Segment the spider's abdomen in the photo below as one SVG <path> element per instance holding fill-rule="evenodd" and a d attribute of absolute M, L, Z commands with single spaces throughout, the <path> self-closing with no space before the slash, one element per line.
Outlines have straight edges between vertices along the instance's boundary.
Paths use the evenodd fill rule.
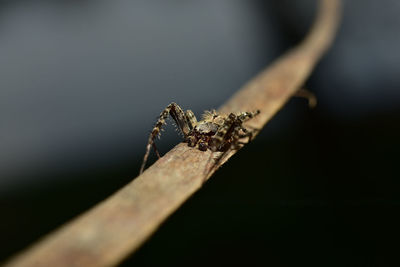
<path fill-rule="evenodd" d="M 194 130 L 200 134 L 204 134 L 211 135 L 215 134 L 217 131 L 219 126 L 217 124 L 210 122 L 200 122 L 195 128 Z"/>

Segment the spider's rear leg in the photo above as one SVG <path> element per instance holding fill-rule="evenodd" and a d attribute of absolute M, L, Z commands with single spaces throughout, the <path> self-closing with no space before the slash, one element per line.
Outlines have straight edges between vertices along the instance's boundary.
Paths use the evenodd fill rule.
<path fill-rule="evenodd" d="M 154 142 L 155 138 L 160 135 L 162 127 L 165 123 L 165 121 L 170 114 L 176 123 L 178 127 L 186 138 L 190 131 L 189 124 L 185 114 L 181 108 L 175 103 L 171 103 L 161 112 L 160 116 L 155 125 L 152 131 L 149 136 L 145 154 L 143 160 L 140 171 L 140 175 L 142 173 L 145 167 L 151 148 L 152 147 L 159 158 L 160 156 Z"/>
<path fill-rule="evenodd" d="M 257 110 L 253 112 L 243 112 L 238 115 L 238 118 L 240 121 L 239 125 L 235 132 L 235 135 L 233 136 L 233 140 L 232 144 L 236 143 L 245 144 L 247 143 L 242 142 L 238 140 L 244 138 L 248 137 L 248 139 L 247 144 L 251 141 L 256 133 L 259 132 L 259 129 L 249 126 L 245 126 L 248 128 L 243 127 L 241 123 L 248 121 L 248 120 L 253 118 L 259 114 L 260 112 L 261 111 Z M 242 131 L 242 133 L 239 132 Z"/>
<path fill-rule="evenodd" d="M 249 120 L 250 119 L 254 118 L 256 116 L 260 113 L 260 110 L 255 110 L 257 111 L 249 112 L 242 112 L 237 115 L 237 117 L 242 123 Z"/>
<path fill-rule="evenodd" d="M 252 141 L 256 133 L 257 133 L 261 130 L 251 127 L 247 127 L 252 129 L 246 129 L 248 128 L 241 127 L 240 130 L 244 133 L 240 133 L 238 134 L 238 138 L 237 142 L 244 144 L 248 143 Z M 247 137 L 248 139 L 246 143 L 238 141 L 240 139 L 245 138 Z"/>

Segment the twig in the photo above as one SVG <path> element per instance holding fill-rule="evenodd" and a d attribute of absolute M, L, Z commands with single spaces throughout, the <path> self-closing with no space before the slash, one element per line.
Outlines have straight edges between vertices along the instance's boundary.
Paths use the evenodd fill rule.
<path fill-rule="evenodd" d="M 129 184 L 101 203 L 40 241 L 8 262 L 5 266 L 108 266 L 117 264 L 141 245 L 160 225 L 168 216 L 172 213 L 208 179 L 215 170 L 207 164 L 211 155 L 211 151 L 203 152 L 181 143 L 174 148 Z M 248 83 L 220 108 L 219 112 L 261 110 L 260 115 L 253 119 L 250 126 L 261 129 L 267 122 L 302 85 L 311 72 L 316 63 L 331 43 L 339 18 L 339 0 L 321 0 L 320 8 L 313 27 L 305 40 L 295 48 L 284 55 L 271 66 Z M 224 156 L 221 165 L 237 151 L 231 151 Z"/>

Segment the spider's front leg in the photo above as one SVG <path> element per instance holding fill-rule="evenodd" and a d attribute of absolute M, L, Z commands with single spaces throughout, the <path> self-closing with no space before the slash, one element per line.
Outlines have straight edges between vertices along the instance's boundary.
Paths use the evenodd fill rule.
<path fill-rule="evenodd" d="M 173 118 L 181 132 L 182 132 L 185 138 L 186 139 L 191 129 L 191 122 L 189 122 L 187 116 L 179 106 L 175 103 L 171 103 L 161 112 L 160 116 L 155 125 L 152 131 L 149 136 L 145 154 L 143 160 L 140 170 L 140 175 L 144 170 L 151 148 L 152 146 L 154 150 L 158 157 L 160 157 L 154 142 L 155 138 L 160 135 L 162 127 L 165 123 L 165 121 L 169 115 Z"/>
<path fill-rule="evenodd" d="M 247 129 L 241 126 L 239 128 L 238 126 L 232 134 L 230 146 L 233 149 L 239 149 L 241 146 L 246 144 L 252 141 L 252 140 L 255 135 L 259 130 L 257 129 Z M 246 141 L 241 141 L 239 140 L 244 138 L 248 138 L 248 140 Z"/>
<path fill-rule="evenodd" d="M 185 113 L 186 118 L 189 126 L 191 132 L 193 130 L 197 123 L 197 120 L 194 114 L 191 110 L 187 110 Z M 188 146 L 193 147 L 197 144 L 197 139 L 194 135 L 190 134 L 189 134 L 185 136 L 185 142 L 189 143 L 188 144 Z"/>
<path fill-rule="evenodd" d="M 212 138 L 210 148 L 213 152 L 218 151 L 224 150 L 227 139 L 229 139 L 233 131 L 235 130 L 237 119 L 236 115 L 232 113 L 230 113 L 226 119 L 225 119 L 223 124 L 218 130 Z"/>
<path fill-rule="evenodd" d="M 248 137 L 250 142 L 256 131 L 250 131 L 243 127 L 242 124 L 250 119 L 251 119 L 258 115 L 261 111 L 257 110 L 253 112 L 242 112 L 238 114 L 230 113 L 225 120 L 223 125 L 217 132 L 213 138 L 211 148 L 212 151 L 216 151 L 225 150 L 231 147 L 236 147 L 238 143 L 240 138 Z M 244 133 L 240 133 L 240 129 L 242 132 Z"/>
<path fill-rule="evenodd" d="M 249 112 L 241 112 L 241 113 L 237 115 L 237 117 L 240 121 L 242 123 L 249 120 L 250 119 L 254 118 L 256 116 L 260 113 L 260 110 L 255 110 L 257 111 Z"/>

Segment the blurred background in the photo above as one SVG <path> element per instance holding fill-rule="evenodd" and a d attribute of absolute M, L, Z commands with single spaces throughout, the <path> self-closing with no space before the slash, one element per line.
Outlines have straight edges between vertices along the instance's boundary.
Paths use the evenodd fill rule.
<path fill-rule="evenodd" d="M 242 85 L 284 52 L 302 39 L 313 20 L 316 9 L 315 1 L 266 0 L 145 1 L 107 0 L 55 1 L 2 0 L 0 4 L 0 212 L 0 262 L 114 193 L 137 175 L 149 133 L 159 113 L 172 101 L 199 114 L 204 110 L 218 107 Z M 293 263 L 315 263 L 321 266 L 390 266 L 389 256 L 398 249 L 400 189 L 399 177 L 400 121 L 400 2 L 396 0 L 353 0 L 344 2 L 342 23 L 333 46 L 318 65 L 305 86 L 318 97 L 318 106 L 310 111 L 304 99 L 293 98 L 263 130 L 257 139 L 237 154 L 180 209 L 176 212 L 142 248 L 124 262 L 122 266 L 187 265 L 262 265 L 287 266 Z M 168 126 L 166 133 L 158 143 L 161 152 L 165 153 L 182 139 Z"/>

